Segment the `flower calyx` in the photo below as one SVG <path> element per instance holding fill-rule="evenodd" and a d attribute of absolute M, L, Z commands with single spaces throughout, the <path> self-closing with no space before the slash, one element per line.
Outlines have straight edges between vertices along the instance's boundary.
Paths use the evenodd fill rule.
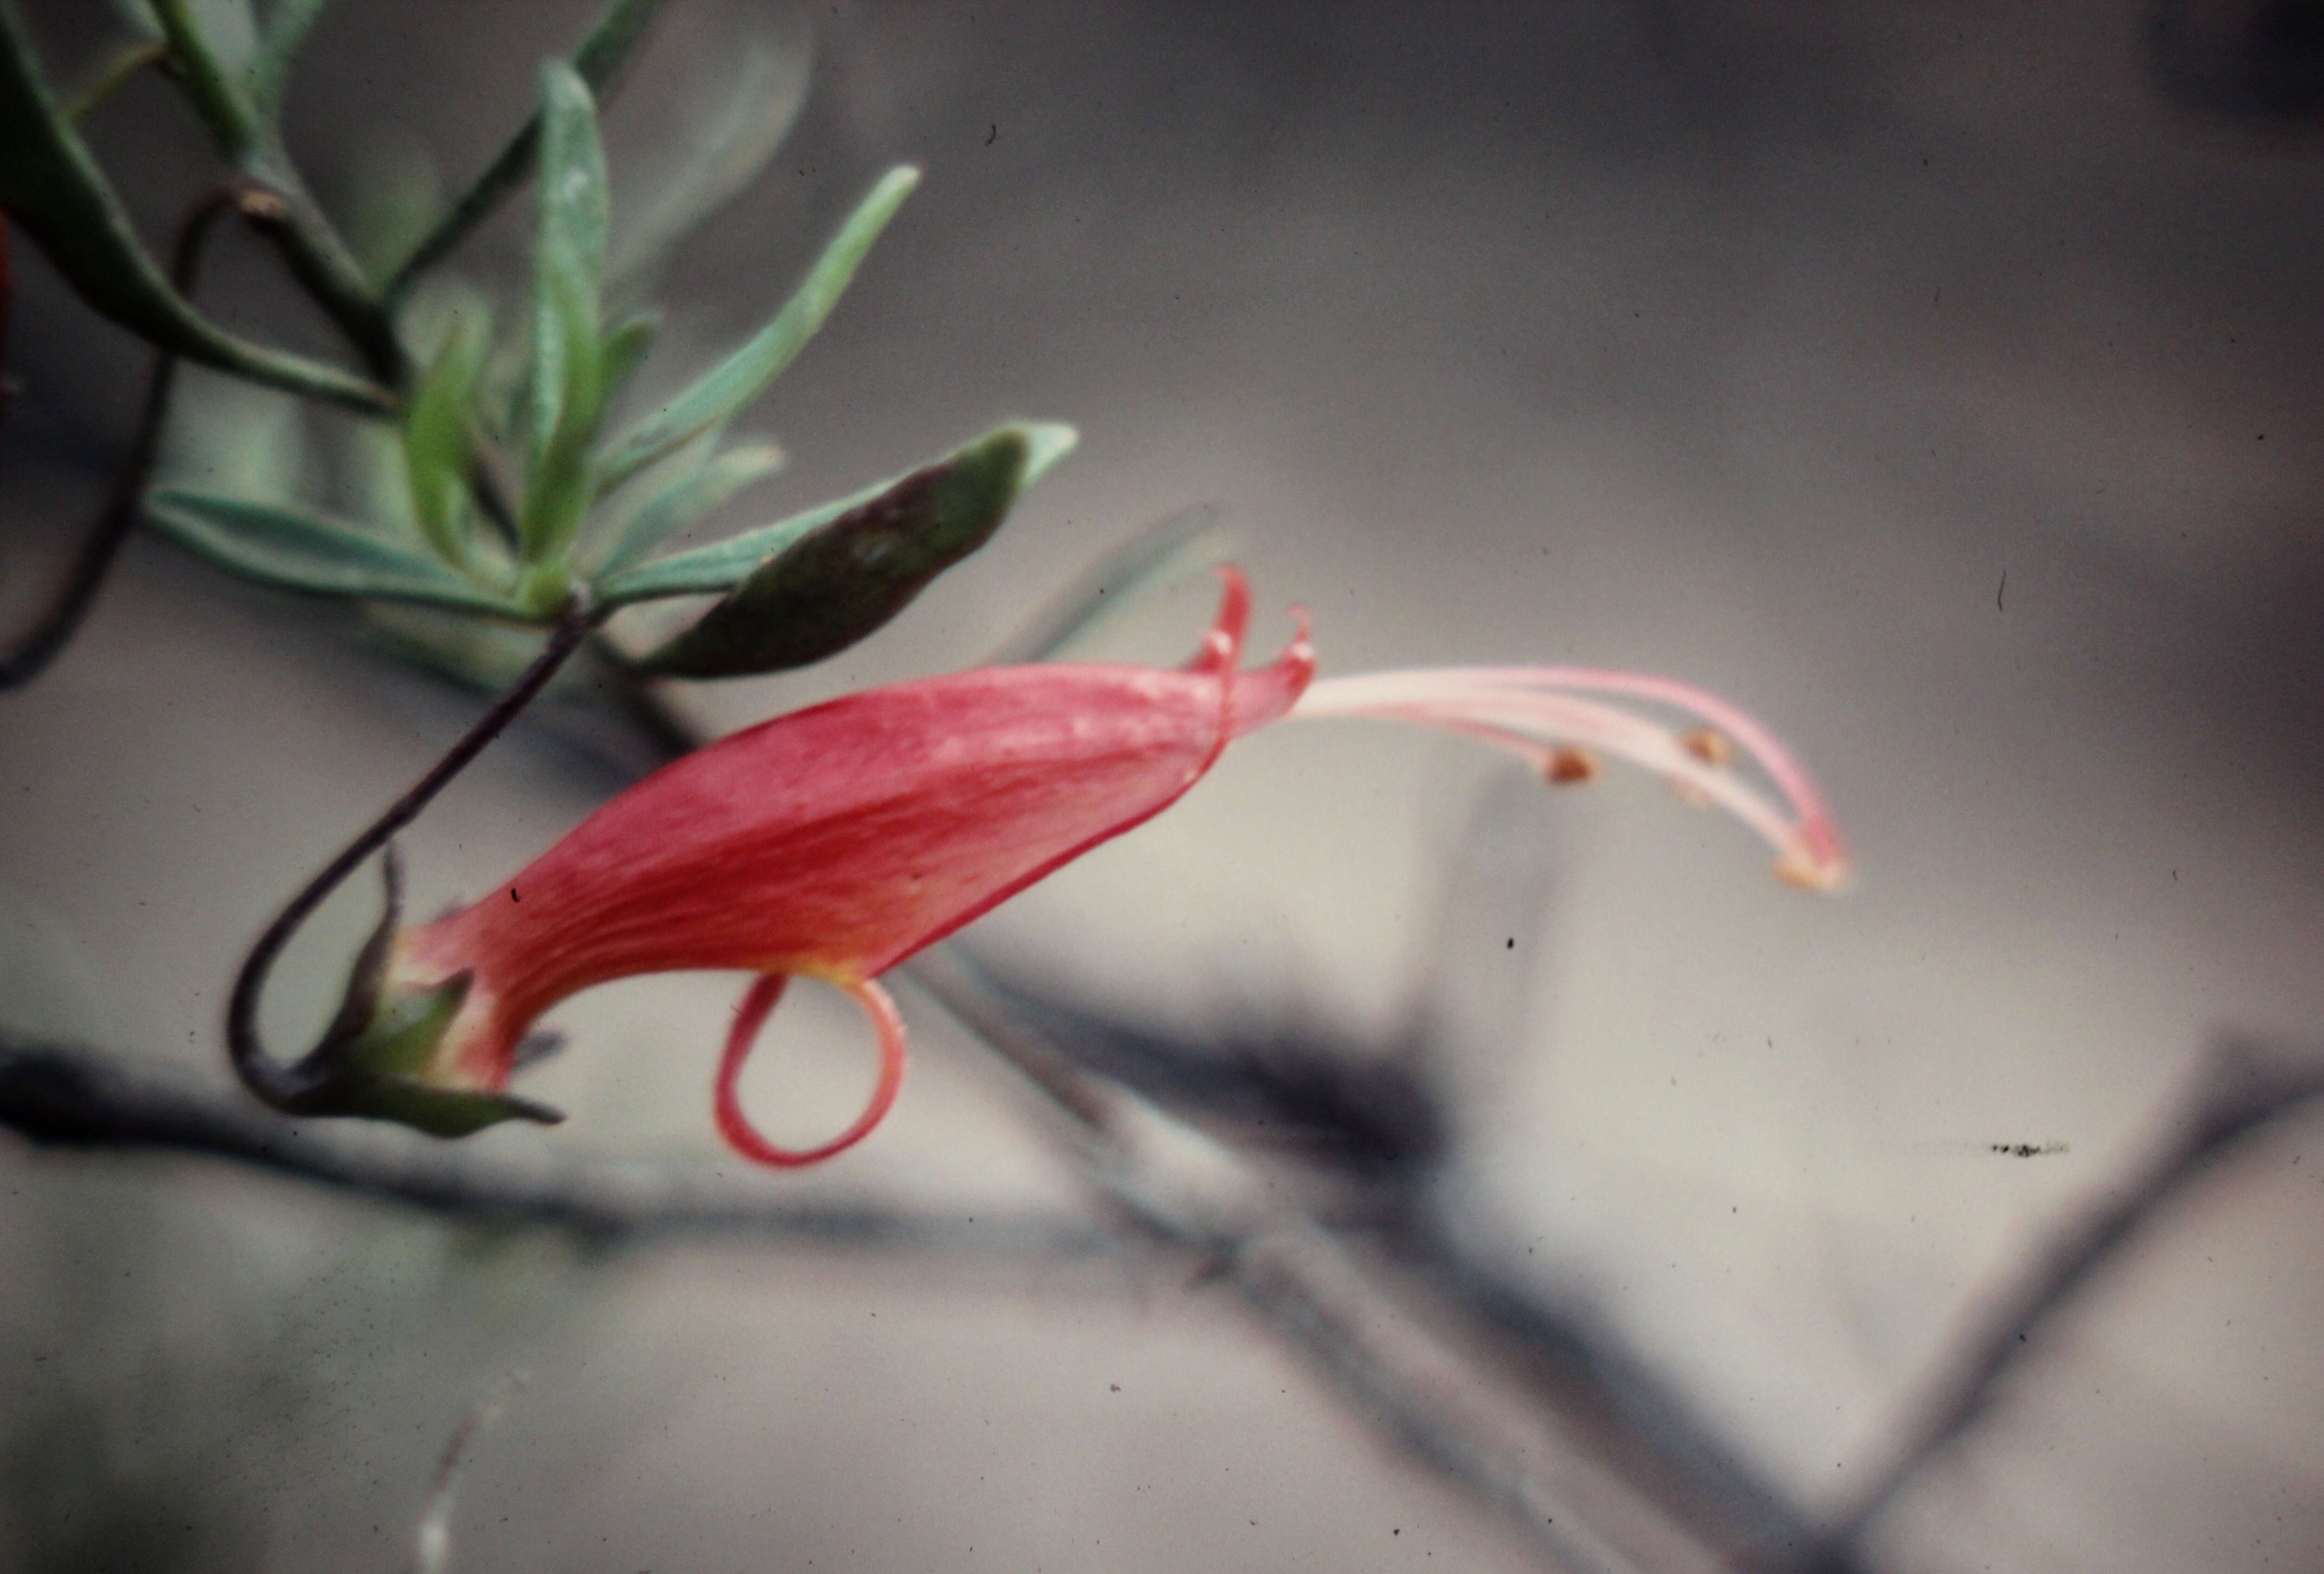
<path fill-rule="evenodd" d="M 401 915 L 401 862 L 391 845 L 383 856 L 385 913 L 354 963 L 339 1010 L 314 1049 L 289 1067 L 263 1058 L 254 1044 L 236 1044 L 235 1065 L 246 1084 L 266 1102 L 290 1115 L 384 1118 L 439 1137 L 459 1137 L 512 1118 L 556 1125 L 564 1113 L 540 1101 L 495 1091 L 443 1085 L 427 1075 L 447 1030 L 468 996 L 472 977 L 464 971 L 432 984 L 390 983 L 388 964 Z"/>

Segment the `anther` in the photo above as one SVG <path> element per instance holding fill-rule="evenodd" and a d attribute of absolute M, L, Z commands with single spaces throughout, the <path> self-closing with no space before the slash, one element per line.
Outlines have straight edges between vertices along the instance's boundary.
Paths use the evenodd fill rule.
<path fill-rule="evenodd" d="M 1726 734 L 1713 728 L 1704 727 L 1692 730 L 1680 735 L 1677 741 L 1681 748 L 1704 765 L 1716 769 L 1725 769 L 1732 764 L 1736 747 Z"/>
<path fill-rule="evenodd" d="M 1596 756 L 1588 750 L 1574 745 L 1556 745 L 1550 750 L 1542 772 L 1545 782 L 1554 786 L 1578 785 L 1594 780 L 1600 773 L 1601 767 Z"/>

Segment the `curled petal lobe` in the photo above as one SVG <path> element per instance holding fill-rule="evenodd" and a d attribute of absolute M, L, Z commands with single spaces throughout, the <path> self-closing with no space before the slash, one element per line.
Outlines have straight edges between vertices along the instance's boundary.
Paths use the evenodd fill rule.
<path fill-rule="evenodd" d="M 880 1056 L 877 1083 L 866 1108 L 845 1130 L 825 1143 L 805 1149 L 784 1148 L 766 1139 L 751 1122 L 740 1103 L 739 1077 L 761 1028 L 783 993 L 788 979 L 779 973 L 757 979 L 739 1007 L 723 1054 L 715 1084 L 714 1112 L 718 1132 L 739 1155 L 774 1167 L 802 1167 L 833 1157 L 861 1141 L 883 1119 L 899 1092 L 906 1058 L 906 1031 L 892 999 L 877 982 L 866 980 L 844 986 L 867 1016 L 877 1035 Z"/>

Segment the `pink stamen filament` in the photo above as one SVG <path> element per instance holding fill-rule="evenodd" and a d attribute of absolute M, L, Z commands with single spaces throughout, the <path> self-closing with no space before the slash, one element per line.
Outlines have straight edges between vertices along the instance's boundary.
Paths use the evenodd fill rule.
<path fill-rule="evenodd" d="M 809 1165 L 836 1155 L 867 1137 L 885 1117 L 898 1096 L 906 1062 L 906 1030 L 891 998 L 876 981 L 866 980 L 841 985 L 864 1012 L 877 1034 L 880 1059 L 877 1084 L 862 1115 L 839 1136 L 817 1146 L 803 1149 L 783 1148 L 765 1139 L 741 1108 L 739 1076 L 761 1030 L 789 981 L 786 974 L 766 974 L 754 980 L 738 1009 L 724 1047 L 716 1079 L 714 1109 L 717 1129 L 734 1151 L 760 1164 L 786 1168 Z"/>
<path fill-rule="evenodd" d="M 1508 750 L 1542 771 L 1557 744 L 1580 744 L 1660 773 L 1683 791 L 1720 805 L 1763 837 L 1778 851 L 1777 873 L 1797 883 L 1830 889 L 1845 875 L 1846 854 L 1821 795 L 1780 742 L 1757 723 L 1725 701 L 1691 686 L 1641 674 L 1573 667 L 1482 667 L 1411 671 L 1322 680 L 1312 685 L 1292 713 L 1295 717 L 1349 716 L 1392 719 L 1454 732 Z M 1685 711 L 1715 727 L 1751 756 L 1784 800 L 1779 806 L 1729 770 L 1706 761 L 1669 728 L 1573 690 L 1631 695 Z"/>

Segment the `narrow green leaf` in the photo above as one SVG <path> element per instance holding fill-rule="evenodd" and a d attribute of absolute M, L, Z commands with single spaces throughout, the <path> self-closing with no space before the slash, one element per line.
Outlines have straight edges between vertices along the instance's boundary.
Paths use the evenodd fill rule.
<path fill-rule="evenodd" d="M 583 360 L 594 361 L 597 353 L 596 290 L 608 215 L 604 160 L 589 95 L 569 67 L 551 61 L 542 68 L 541 168 L 534 252 L 529 428 L 530 456 L 536 468 L 543 462 Z"/>
<path fill-rule="evenodd" d="M 423 365 L 436 359 L 453 333 L 465 326 L 484 325 L 492 328 L 484 345 L 487 363 L 505 348 L 521 360 L 524 345 L 505 344 L 511 336 L 495 313 L 493 298 L 471 281 L 448 273 L 429 280 L 401 307 L 397 326 L 414 365 Z M 483 399 L 493 385 L 488 378 L 480 382 L 477 398 Z M 521 337 L 523 318 L 517 318 L 517 335 Z"/>
<path fill-rule="evenodd" d="M 732 590 L 764 561 L 807 533 L 883 494 L 899 481 L 899 476 L 788 518 L 700 548 L 677 553 L 603 577 L 597 584 L 601 603 L 611 605 L 677 595 L 725 593 Z"/>
<path fill-rule="evenodd" d="M 595 105 L 589 88 L 571 66 L 553 60 L 541 67 L 541 139 L 537 246 L 542 251 L 559 250 L 595 290 L 603 271 L 610 219 L 610 204 L 604 156 L 597 128 Z"/>
<path fill-rule="evenodd" d="M 530 375 L 532 449 L 519 529 L 520 549 L 528 563 L 554 563 L 568 545 L 593 497 L 589 456 L 604 405 L 601 354 L 588 289 L 569 266 L 545 271 L 539 285 L 547 308 L 536 318 L 534 355 Z"/>
<path fill-rule="evenodd" d="M 727 450 L 674 480 L 643 503 L 623 526 L 596 572 L 602 577 L 618 574 L 671 535 L 719 507 L 739 492 L 779 470 L 784 462 L 782 450 L 771 444 L 753 444 Z"/>
<path fill-rule="evenodd" d="M 721 48 L 721 63 L 732 75 L 711 110 L 669 140 L 684 152 L 682 161 L 666 172 L 651 171 L 644 180 L 624 179 L 625 189 L 650 189 L 654 194 L 636 218 L 619 226 L 608 268 L 608 299 L 632 299 L 676 244 L 752 182 L 790 131 L 806 99 L 813 35 L 802 22 L 779 23 L 755 13 L 742 23 L 749 31 Z"/>
<path fill-rule="evenodd" d="M 531 309 L 530 355 L 525 382 L 526 400 L 525 428 L 529 466 L 535 475 L 540 471 L 585 364 L 595 363 L 599 350 L 594 312 L 586 299 L 588 288 L 568 259 L 544 243 L 540 248 Z"/>
<path fill-rule="evenodd" d="M 455 319 L 422 378 L 407 417 L 404 445 L 407 476 L 414 517 L 423 538 L 446 564 L 463 571 L 473 564 L 470 549 L 473 393 L 490 340 L 488 325 L 475 318 Z"/>
<path fill-rule="evenodd" d="M 351 423 L 332 453 L 328 511 L 365 521 L 392 542 L 424 548 L 426 544 L 418 530 L 411 501 L 403 430 L 379 422 Z M 255 496 L 243 488 L 220 485 L 217 478 L 204 474 L 200 478 L 205 489 Z"/>
<path fill-rule="evenodd" d="M 859 641 L 891 620 L 938 575 L 982 546 L 1000 526 L 1023 485 L 1029 447 L 1026 428 L 1009 427 L 906 477 L 883 493 L 803 536 L 756 570 L 692 626 L 640 661 L 641 670 L 661 676 L 708 678 L 773 672 L 817 662 Z"/>
<path fill-rule="evenodd" d="M 527 562 L 552 562 L 569 542 L 591 498 L 589 456 L 602 416 L 605 386 L 604 354 L 598 336 L 598 293 L 610 214 L 604 155 L 589 91 L 571 67 L 553 60 L 542 68 L 541 143 L 529 392 L 529 472 L 519 536 Z"/>
<path fill-rule="evenodd" d="M 725 422 L 759 396 L 803 348 L 835 306 L 873 243 L 919 180 L 918 170 L 906 165 L 888 172 L 849 218 L 810 272 L 808 277 L 772 321 L 709 373 L 636 424 L 613 443 L 600 465 L 598 485 L 601 493 L 703 431 Z"/>
<path fill-rule="evenodd" d="M 199 363 L 275 387 L 373 412 L 391 408 L 391 397 L 376 385 L 329 364 L 248 344 L 208 322 L 178 293 L 145 250 L 125 210 L 78 135 L 60 113 L 36 61 L 13 0 L 0 0 L 0 209 L 31 235 L 77 293 L 97 311 L 148 341 Z"/>
<path fill-rule="evenodd" d="M 454 252 L 533 171 L 540 146 L 540 119 L 537 113 L 521 127 L 396 272 L 387 292 L 390 300 L 399 298 L 426 272 Z M 572 67 L 594 95 L 606 97 L 645 36 L 666 0 L 613 0 L 572 57 Z"/>
<path fill-rule="evenodd" d="M 161 533 L 235 574 L 272 585 L 317 594 L 413 602 L 511 615 L 512 603 L 461 578 L 428 558 L 404 550 L 349 524 L 289 506 L 260 503 L 179 488 L 165 488 L 148 494 L 145 518 Z"/>
<path fill-rule="evenodd" d="M 926 471 L 917 471 L 880 483 L 784 520 L 696 548 L 678 553 L 602 578 L 595 587 L 607 605 L 683 594 L 730 592 L 763 563 L 808 533 L 874 502 Z M 1019 488 L 1030 484 L 1074 445 L 1073 428 L 1052 423 L 1010 423 L 927 468 L 938 468 L 1011 431 L 1024 442 L 1027 458 Z M 1033 461 L 1046 456 L 1038 470 Z"/>
<path fill-rule="evenodd" d="M 1231 545 L 1218 507 L 1207 503 L 1184 510 L 1139 531 L 1111 549 L 1061 591 L 1035 618 L 986 658 L 986 665 L 1020 665 L 1054 658 L 1131 605 L 1186 581 L 1226 559 Z"/>
<path fill-rule="evenodd" d="M 416 286 L 398 307 L 399 328 L 415 360 L 430 360 L 453 324 L 464 318 L 490 318 L 494 327 L 474 397 L 481 434 L 493 444 L 523 457 L 529 447 L 530 392 L 527 379 L 531 350 L 530 303 L 502 316 L 493 316 L 493 297 L 461 274 L 447 270 L 429 276 Z"/>

